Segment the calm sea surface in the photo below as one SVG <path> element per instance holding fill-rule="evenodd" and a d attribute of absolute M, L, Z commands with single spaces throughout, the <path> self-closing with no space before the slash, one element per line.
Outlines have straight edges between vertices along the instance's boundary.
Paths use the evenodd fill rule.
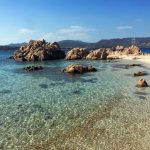
<path fill-rule="evenodd" d="M 131 149 L 133 150 L 150 149 L 150 131 L 149 127 L 150 121 L 150 88 L 139 89 L 135 86 L 138 78 L 133 77 L 133 73 L 139 71 L 145 71 L 150 73 L 150 66 L 144 64 L 143 67 L 138 67 L 127 69 L 126 70 L 124 64 L 135 63 L 134 61 L 130 61 L 126 62 L 122 60 L 109 62 L 107 61 L 67 61 L 63 60 L 40 62 L 16 62 L 7 58 L 12 55 L 13 51 L 0 51 L 0 150 L 44 150 L 56 149 L 60 150 L 65 149 L 70 150 L 74 149 L 89 150 L 120 150 Z M 97 68 L 98 72 L 74 76 L 62 73 L 62 69 L 66 66 L 73 63 L 82 64 L 89 64 Z M 29 65 L 40 65 L 46 68 L 44 70 L 35 72 L 27 72 L 22 70 L 22 68 Z M 150 83 L 150 75 L 143 77 Z"/>
<path fill-rule="evenodd" d="M 141 49 L 143 53 L 150 53 L 150 48 L 143 48 Z"/>

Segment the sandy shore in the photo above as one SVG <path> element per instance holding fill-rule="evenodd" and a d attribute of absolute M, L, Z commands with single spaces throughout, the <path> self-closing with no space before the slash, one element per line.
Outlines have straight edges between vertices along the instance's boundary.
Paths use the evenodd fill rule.
<path fill-rule="evenodd" d="M 123 59 L 136 60 L 139 62 L 144 62 L 142 63 L 150 64 L 150 55 L 140 55 L 136 56 L 131 55 L 127 56 L 124 56 L 122 57 Z"/>
<path fill-rule="evenodd" d="M 137 62 L 142 62 L 143 63 L 150 64 L 150 54 L 140 55 L 124 55 L 116 54 L 112 54 L 114 55 L 110 55 L 110 57 L 115 58 L 119 58 L 128 60 L 132 60 L 136 61 L 137 59 Z"/>

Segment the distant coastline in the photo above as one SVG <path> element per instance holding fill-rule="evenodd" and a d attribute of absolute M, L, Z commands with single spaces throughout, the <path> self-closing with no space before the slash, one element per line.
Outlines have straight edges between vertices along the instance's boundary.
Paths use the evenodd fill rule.
<path fill-rule="evenodd" d="M 132 38 L 116 38 L 114 39 L 104 39 L 99 41 L 95 43 L 90 43 L 81 41 L 73 40 L 68 40 L 58 41 L 58 42 L 62 49 L 69 49 L 77 47 L 82 48 L 96 49 L 97 48 L 110 48 L 118 46 L 116 45 L 121 45 L 127 47 L 131 46 Z M 149 50 L 150 46 L 150 37 L 144 37 L 140 38 L 135 38 L 137 46 L 141 48 L 147 49 L 145 48 L 148 48 Z M 14 50 L 18 49 L 22 46 L 26 44 L 25 42 L 23 43 L 17 43 L 6 45 L 0 45 L 0 50 Z"/>
<path fill-rule="evenodd" d="M 20 48 L 22 46 L 26 44 L 25 41 L 24 43 L 20 43 L 12 44 L 4 45 L 0 45 L 0 50 L 16 50 Z"/>
<path fill-rule="evenodd" d="M 80 41 L 70 40 L 66 40 L 60 41 L 58 42 L 62 49 L 63 48 L 73 48 L 75 47 L 84 48 L 82 47 L 91 49 L 95 48 L 93 49 L 102 48 L 110 48 L 115 47 L 119 45 L 121 45 L 125 47 L 128 47 L 133 44 L 132 43 L 133 38 L 116 38 L 112 39 L 104 39 L 99 41 L 95 43 L 91 43 Z M 139 38 L 135 38 L 136 44 L 139 48 L 150 48 L 150 37 L 137 37 Z"/>
<path fill-rule="evenodd" d="M 6 46 L 0 46 L 0 50 L 16 50 L 20 47 L 16 47 Z"/>

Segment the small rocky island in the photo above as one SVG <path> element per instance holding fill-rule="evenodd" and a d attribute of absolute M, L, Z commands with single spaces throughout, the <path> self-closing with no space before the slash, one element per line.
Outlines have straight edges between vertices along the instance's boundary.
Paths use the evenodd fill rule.
<path fill-rule="evenodd" d="M 32 39 L 29 43 L 24 46 L 23 46 L 18 50 L 16 51 L 12 57 L 14 60 L 19 61 L 39 61 L 50 60 L 61 59 L 65 58 L 65 52 L 61 50 L 61 49 L 58 43 L 54 42 L 55 43 L 49 43 L 44 40 L 38 40 L 40 41 L 33 40 Z"/>
<path fill-rule="evenodd" d="M 71 50 L 66 54 L 66 58 L 64 59 L 68 60 L 72 60 L 83 59 L 89 59 L 93 60 L 100 59 L 107 59 L 108 53 L 107 49 L 103 48 L 98 49 L 93 51 L 89 51 L 85 48 L 75 48 Z"/>
<path fill-rule="evenodd" d="M 63 70 L 63 72 L 68 73 L 76 74 L 80 74 L 88 72 L 96 72 L 97 70 L 97 69 L 91 66 L 87 66 L 74 64 L 72 64 L 68 66 Z"/>

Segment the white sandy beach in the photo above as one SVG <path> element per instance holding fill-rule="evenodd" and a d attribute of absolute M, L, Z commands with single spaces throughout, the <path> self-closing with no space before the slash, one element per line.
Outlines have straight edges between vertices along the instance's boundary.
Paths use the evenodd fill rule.
<path fill-rule="evenodd" d="M 130 55 L 125 55 L 127 56 L 123 55 L 122 58 L 125 59 L 134 60 L 132 59 L 139 61 L 137 62 L 142 62 L 148 64 L 150 64 L 150 55 L 136 55 L 138 56 Z"/>
<path fill-rule="evenodd" d="M 141 55 L 132 55 L 134 54 L 130 55 L 122 55 L 118 53 L 113 54 L 108 56 L 114 58 L 119 58 L 129 60 L 135 60 L 136 61 L 137 59 L 137 62 L 142 62 L 143 63 L 150 64 L 150 55 L 149 54 Z"/>

